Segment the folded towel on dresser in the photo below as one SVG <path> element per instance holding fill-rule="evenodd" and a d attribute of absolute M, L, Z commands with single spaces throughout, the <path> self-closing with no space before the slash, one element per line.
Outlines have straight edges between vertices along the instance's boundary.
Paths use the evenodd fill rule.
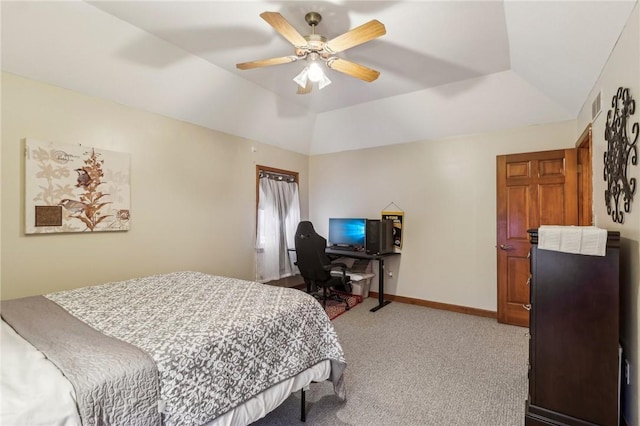
<path fill-rule="evenodd" d="M 598 228 L 593 226 L 570 226 L 544 225 L 539 227 L 538 232 L 538 249 L 558 251 L 576 254 L 600 256 L 605 256 L 607 239 L 607 230 Z"/>

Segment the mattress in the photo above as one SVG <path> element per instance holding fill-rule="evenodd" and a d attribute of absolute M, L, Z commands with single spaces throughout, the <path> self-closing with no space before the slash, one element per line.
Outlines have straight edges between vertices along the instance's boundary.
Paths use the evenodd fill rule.
<path fill-rule="evenodd" d="M 56 366 L 45 357 L 42 353 L 21 337 L 8 325 L 2 320 L 0 334 L 1 348 L 0 425 L 57 426 L 82 426 L 76 407 L 74 388 Z M 234 409 L 206 424 L 206 426 L 226 426 L 247 425 L 260 419 L 277 407 L 289 397 L 291 393 L 299 391 L 312 382 L 321 382 L 328 379 L 330 371 L 330 362 L 325 360 L 293 377 L 270 388 Z"/>
<path fill-rule="evenodd" d="M 147 424 L 191 424 L 247 424 L 260 418 L 283 402 L 289 395 L 314 381 L 332 380 L 337 397 L 345 398 L 342 373 L 345 365 L 342 351 L 332 326 L 319 304 L 303 292 L 234 279 L 190 272 L 183 272 L 130 280 L 11 301 L 2 301 L 2 395 L 1 424 L 80 424 L 125 423 L 140 419 Z M 150 359 L 143 368 L 120 368 L 123 359 L 129 359 L 129 348 L 119 349 L 120 343 L 143 352 Z M 155 387 L 138 387 L 137 377 L 148 376 L 160 378 Z M 86 334 L 90 339 L 77 338 Z"/>

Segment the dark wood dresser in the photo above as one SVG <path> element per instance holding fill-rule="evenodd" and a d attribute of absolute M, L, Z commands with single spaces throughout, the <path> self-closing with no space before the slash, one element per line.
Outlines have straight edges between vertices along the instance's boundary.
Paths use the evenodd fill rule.
<path fill-rule="evenodd" d="M 589 425 L 618 426 L 619 377 L 619 232 L 608 232 L 606 256 L 590 256 L 538 249 L 538 230 L 530 230 L 531 248 L 529 378 L 529 397 L 526 403 L 525 425 Z"/>

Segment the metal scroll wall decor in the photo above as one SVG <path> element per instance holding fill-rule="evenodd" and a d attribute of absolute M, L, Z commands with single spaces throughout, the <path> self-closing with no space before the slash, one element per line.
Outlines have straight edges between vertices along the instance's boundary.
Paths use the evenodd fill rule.
<path fill-rule="evenodd" d="M 608 144 L 607 150 L 604 154 L 604 180 L 609 183 L 604 193 L 607 212 L 615 222 L 622 224 L 626 213 L 630 213 L 632 200 L 636 190 L 636 178 L 629 178 L 627 171 L 628 164 L 637 165 L 638 159 L 638 149 L 637 144 L 639 133 L 639 122 L 632 123 L 630 135 L 627 131 L 629 127 L 628 118 L 635 113 L 635 103 L 629 92 L 629 88 L 620 87 L 612 99 L 612 109 L 608 111 L 605 132 L 605 138 Z"/>

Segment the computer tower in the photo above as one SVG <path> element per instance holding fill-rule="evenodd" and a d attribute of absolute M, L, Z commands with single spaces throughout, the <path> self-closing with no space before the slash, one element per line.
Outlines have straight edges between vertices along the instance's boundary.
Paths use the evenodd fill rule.
<path fill-rule="evenodd" d="M 393 221 L 387 219 L 383 220 L 371 219 L 367 219 L 366 224 L 365 251 L 369 254 L 382 254 L 389 253 L 394 251 L 393 238 Z"/>

